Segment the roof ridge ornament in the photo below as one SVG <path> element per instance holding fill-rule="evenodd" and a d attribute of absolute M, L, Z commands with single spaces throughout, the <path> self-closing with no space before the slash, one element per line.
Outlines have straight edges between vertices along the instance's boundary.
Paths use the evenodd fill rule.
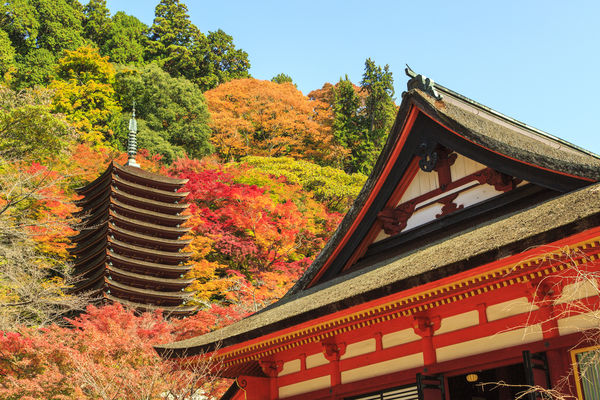
<path fill-rule="evenodd" d="M 411 78 L 407 83 L 407 89 L 410 90 L 414 89 L 418 89 L 430 95 L 436 99 L 441 101 L 442 97 L 438 92 L 435 87 L 435 83 L 432 79 L 428 78 L 423 75 L 415 73 L 408 65 L 406 65 L 405 74 Z"/>
<path fill-rule="evenodd" d="M 129 125 L 128 144 L 127 148 L 128 156 L 128 160 L 126 164 L 127 166 L 140 167 L 140 165 L 136 162 L 137 146 L 137 137 L 136 139 L 137 131 L 137 122 L 135 118 L 135 101 L 133 101 L 132 117 L 129 121 Z"/>

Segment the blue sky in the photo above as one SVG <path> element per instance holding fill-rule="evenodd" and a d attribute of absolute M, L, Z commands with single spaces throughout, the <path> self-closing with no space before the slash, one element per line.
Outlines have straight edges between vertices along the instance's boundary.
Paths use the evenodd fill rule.
<path fill-rule="evenodd" d="M 600 99 L 600 25 L 597 20 L 600 13 L 600 2 L 594 1 L 412 1 L 346 0 L 212 1 L 184 0 L 193 23 L 203 32 L 222 29 L 233 37 L 236 46 L 247 51 L 252 66 L 250 72 L 257 79 L 269 79 L 281 72 L 288 74 L 305 94 L 327 82 L 335 82 L 346 74 L 357 84 L 361 79 L 365 59 L 370 57 L 379 65 L 388 64 L 394 75 L 397 103 L 406 86 L 405 65 L 447 87 L 510 116 L 596 153 L 600 153 Z M 111 12 L 124 11 L 151 25 L 157 0 L 107 0 Z"/>

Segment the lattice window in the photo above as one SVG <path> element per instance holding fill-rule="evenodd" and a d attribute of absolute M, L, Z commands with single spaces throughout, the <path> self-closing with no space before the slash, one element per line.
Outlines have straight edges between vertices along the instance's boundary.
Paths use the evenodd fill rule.
<path fill-rule="evenodd" d="M 404 386 L 372 393 L 358 396 L 356 397 L 347 398 L 346 400 L 418 400 L 418 391 L 416 385 L 407 385 L 409 386 Z"/>
<path fill-rule="evenodd" d="M 600 399 L 600 346 L 594 346 L 585 348 L 573 350 L 571 353 L 578 395 L 579 399 L 586 400 L 593 400 Z"/>

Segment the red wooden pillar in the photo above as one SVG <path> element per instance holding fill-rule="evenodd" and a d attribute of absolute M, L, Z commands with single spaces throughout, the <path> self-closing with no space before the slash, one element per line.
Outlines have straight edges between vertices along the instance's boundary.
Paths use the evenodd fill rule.
<path fill-rule="evenodd" d="M 281 361 L 261 360 L 263 361 L 259 361 L 259 364 L 264 373 L 268 376 L 269 386 L 269 391 L 268 389 L 269 396 L 269 400 L 277 400 L 278 396 L 278 392 L 277 377 L 281 371 L 283 367 L 283 362 Z M 265 399 L 264 392 L 262 398 Z"/>
<path fill-rule="evenodd" d="M 341 383 L 340 358 L 345 352 L 346 348 L 346 343 L 337 343 L 325 342 L 322 343 L 324 356 L 330 362 L 331 368 L 330 377 L 331 375 L 331 390 L 332 398 L 335 398 L 336 389 Z"/>
<path fill-rule="evenodd" d="M 415 316 L 413 323 L 414 332 L 422 338 L 422 348 L 424 363 L 424 367 L 430 366 L 436 363 L 436 352 L 433 343 L 433 336 L 435 331 L 440 328 L 441 320 L 439 317 L 431 318 L 424 316 Z"/>

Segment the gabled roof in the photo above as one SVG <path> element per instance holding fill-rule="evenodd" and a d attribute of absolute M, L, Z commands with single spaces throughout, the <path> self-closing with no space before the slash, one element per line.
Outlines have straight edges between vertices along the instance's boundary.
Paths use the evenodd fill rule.
<path fill-rule="evenodd" d="M 414 73 L 387 142 L 372 173 L 351 209 L 323 250 L 296 284 L 282 299 L 263 310 L 239 322 L 202 336 L 158 347 L 159 352 L 173 357 L 196 354 L 245 342 L 369 301 L 418 286 L 521 251 L 532 246 L 539 246 L 570 234 L 596 226 L 600 223 L 600 186 L 593 184 L 600 179 L 600 161 L 599 157 L 496 112 L 430 81 Z M 537 190 L 521 189 L 532 201 L 520 203 L 519 207 L 504 207 L 503 212 L 484 219 L 475 220 L 469 229 L 447 231 L 444 237 L 418 241 L 419 245 L 402 253 L 379 260 L 361 269 L 340 271 L 361 244 L 383 208 L 411 169 L 417 169 L 422 148 L 433 150 L 437 145 L 447 148 L 501 173 L 527 182 Z M 335 268 L 339 269 L 325 279 L 321 278 Z"/>

